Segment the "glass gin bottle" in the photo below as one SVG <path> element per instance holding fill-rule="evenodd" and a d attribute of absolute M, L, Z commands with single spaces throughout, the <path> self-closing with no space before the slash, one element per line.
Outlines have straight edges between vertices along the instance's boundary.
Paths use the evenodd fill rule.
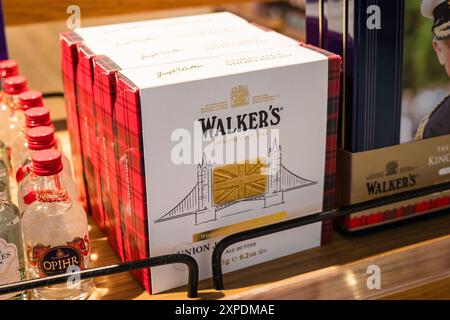
<path fill-rule="evenodd" d="M 42 107 L 35 107 L 27 108 L 22 105 L 22 109 L 24 112 L 25 120 L 25 124 L 21 131 L 14 139 L 11 148 L 11 161 L 12 171 L 15 175 L 20 165 L 24 162 L 28 148 L 28 143 L 26 134 L 27 130 L 39 126 L 53 126 L 50 117 L 50 113 L 49 109 Z M 31 92 L 31 90 L 20 95 L 27 94 Z"/>
<path fill-rule="evenodd" d="M 1 118 L 1 114 L 5 111 L 7 110 L 7 106 L 3 103 L 4 94 L 3 85 L 5 79 L 9 77 L 15 76 L 19 74 L 19 71 L 17 62 L 13 60 L 4 60 L 0 61 L 0 120 Z"/>
<path fill-rule="evenodd" d="M 27 149 L 23 151 L 22 160 L 18 165 L 18 169 L 31 163 L 32 156 L 34 152 L 47 149 L 53 149 L 57 150 L 59 143 L 55 135 L 55 131 L 52 125 L 48 126 L 36 126 L 31 128 L 26 131 Z M 69 160 L 62 152 L 62 159 L 64 167 L 62 174 L 66 177 L 72 179 L 72 173 Z M 19 169 L 15 172 L 16 178 L 20 178 L 20 172 L 18 173 Z M 34 111 L 30 109 L 27 113 Z"/>
<path fill-rule="evenodd" d="M 6 110 L 1 114 L 0 119 L 2 125 L 0 127 L 0 138 L 5 144 L 8 150 L 10 148 L 14 139 L 21 131 L 24 125 L 24 116 L 22 110 L 20 109 L 19 96 L 20 93 L 27 91 L 27 79 L 23 76 L 12 76 L 14 77 L 9 77 L 4 80 L 3 87 L 5 97 L 2 105 L 6 105 Z"/>
<path fill-rule="evenodd" d="M 85 269 L 91 266 L 87 216 L 81 205 L 64 190 L 61 178 L 61 172 L 63 168 L 60 151 L 55 150 L 44 150 L 33 153 L 32 162 L 33 173 L 37 178 L 35 193 L 35 199 L 26 209 L 22 219 L 24 243 L 26 249 L 27 265 L 27 278 L 36 278 L 67 273 Z M 31 299 L 86 299 L 93 290 L 93 279 L 78 281 L 35 289 L 31 291 Z"/>
<path fill-rule="evenodd" d="M 0 285 L 16 282 L 23 280 L 25 268 L 24 261 L 23 247 L 21 225 L 18 208 L 12 203 L 7 200 L 8 196 L 7 191 L 8 186 L 4 181 L 0 181 Z M 24 293 L 12 293 L 10 294 L 0 295 L 0 300 L 7 299 L 24 299 Z"/>
<path fill-rule="evenodd" d="M 22 161 L 16 173 L 17 189 L 17 201 L 21 216 L 30 202 L 34 200 L 34 193 L 37 181 L 37 177 L 33 175 L 32 164 L 32 155 L 39 151 L 51 149 L 56 149 L 57 143 L 54 136 L 54 129 L 51 127 L 40 126 L 28 129 L 26 133 L 27 137 L 27 149 L 22 156 Z M 77 199 L 76 185 L 72 179 L 69 160 L 62 153 L 63 169 L 61 173 L 61 181 L 64 188 L 73 199 Z M 38 109 L 45 109 L 43 108 L 34 108 L 26 111 L 27 114 Z"/>

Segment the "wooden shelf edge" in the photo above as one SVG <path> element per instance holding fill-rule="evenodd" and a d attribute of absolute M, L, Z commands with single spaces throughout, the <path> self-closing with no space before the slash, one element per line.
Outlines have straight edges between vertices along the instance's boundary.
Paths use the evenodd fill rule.
<path fill-rule="evenodd" d="M 23 0 L 19 1 L 13 0 L 3 0 L 3 6 L 5 22 L 7 26 L 41 22 L 43 21 L 66 20 L 69 16 L 66 12 L 68 7 L 74 4 L 79 6 L 81 13 L 81 18 L 114 15 L 120 15 L 139 12 L 192 7 L 222 5 L 228 3 L 248 2 L 248 0 L 168 0 L 153 1 L 133 0 L 122 1 L 108 0 L 99 1 L 85 0 L 77 0 L 75 4 L 72 0 L 40 0 L 37 5 L 36 0 Z M 259 0 L 261 2 L 270 0 Z"/>
<path fill-rule="evenodd" d="M 231 300 L 290 299 L 382 299 L 391 295 L 442 280 L 450 278 L 450 235 L 409 246 L 340 266 L 332 267 L 289 278 L 258 288 L 227 297 L 225 298 Z M 368 274 L 368 266 L 379 266 L 381 278 L 381 289 L 369 289 L 367 285 L 368 279 L 372 274 Z"/>

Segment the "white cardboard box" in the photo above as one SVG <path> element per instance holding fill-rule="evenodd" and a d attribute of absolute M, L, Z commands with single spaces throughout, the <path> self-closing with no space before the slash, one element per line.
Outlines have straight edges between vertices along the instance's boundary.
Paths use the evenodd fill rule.
<path fill-rule="evenodd" d="M 154 65 L 203 58 L 218 56 L 248 51 L 271 49 L 291 45 L 298 46 L 299 42 L 273 31 L 266 31 L 251 25 L 241 25 L 241 32 L 222 35 L 218 37 L 201 37 L 193 39 L 175 41 L 172 39 L 159 40 L 145 45 L 135 46 L 130 50 L 129 47 L 124 50 L 107 53 L 107 57 L 122 69 L 129 69 L 144 66 Z M 101 49 L 96 49 L 96 46 L 89 47 L 96 52 L 101 52 Z"/>
<path fill-rule="evenodd" d="M 184 31 L 185 34 L 188 30 L 197 32 L 203 28 L 214 27 L 229 27 L 231 31 L 239 25 L 248 24 L 246 20 L 234 14 L 227 12 L 219 12 L 217 13 L 183 16 L 170 18 L 156 19 L 142 21 L 122 23 L 91 27 L 77 28 L 74 31 L 85 40 L 93 44 L 100 42 L 114 42 L 114 40 L 123 41 L 126 37 L 130 41 L 129 37 L 146 35 L 160 38 L 165 36 L 168 30 L 175 30 L 179 32 Z"/>
<path fill-rule="evenodd" d="M 201 280 L 211 276 L 210 260 L 214 244 L 229 233 L 259 225 L 311 214 L 322 211 L 325 167 L 328 89 L 328 57 L 301 46 L 288 46 L 280 48 L 255 51 L 225 56 L 120 71 L 120 76 L 125 77 L 139 88 L 142 123 L 142 132 L 150 245 L 150 255 L 155 256 L 179 252 L 191 254 L 199 264 Z M 223 257 L 224 273 L 321 245 L 321 224 L 317 223 L 297 229 L 263 237 L 230 247 Z M 227 189 L 220 184 L 223 167 L 229 173 L 231 167 L 227 164 L 259 158 L 268 170 L 267 180 L 260 179 L 234 191 L 238 196 L 227 201 Z M 156 293 L 186 284 L 185 269 L 178 265 L 156 267 L 151 270 L 152 292 Z M 212 151 L 221 149 L 230 156 L 232 147 L 236 156 L 240 150 L 255 151 L 238 145 L 247 138 L 253 142 L 257 141 L 259 155 L 248 154 L 225 159 Z M 250 164 L 249 170 L 223 180 L 239 185 L 240 177 L 251 175 L 253 168 Z M 240 128 L 244 135 L 228 132 L 223 136 L 216 133 Z M 209 123 L 219 130 L 214 132 L 201 130 Z M 208 141 L 197 140 L 205 133 L 207 138 L 210 134 L 216 138 Z"/>

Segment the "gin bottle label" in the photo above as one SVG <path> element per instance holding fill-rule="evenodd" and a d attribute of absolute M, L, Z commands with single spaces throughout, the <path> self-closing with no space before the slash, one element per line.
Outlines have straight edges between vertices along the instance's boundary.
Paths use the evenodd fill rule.
<path fill-rule="evenodd" d="M 0 239 L 0 285 L 7 284 L 20 281 L 19 264 L 18 253 L 16 245 L 8 242 L 1 238 Z M 18 293 L 11 293 L 13 294 L 1 295 L 0 299 L 7 299 L 17 294 Z"/>
<path fill-rule="evenodd" d="M 78 267 L 81 271 L 83 264 L 83 256 L 79 250 L 73 247 L 69 246 L 58 246 L 52 248 L 45 252 L 39 262 L 39 269 L 41 274 L 47 276 L 62 274 L 66 273 L 69 268 Z"/>
<path fill-rule="evenodd" d="M 28 260 L 32 266 L 37 266 L 41 276 L 49 276 L 67 273 L 69 268 L 79 268 L 79 270 L 84 270 L 84 257 L 89 254 L 89 244 L 87 240 L 87 235 L 83 238 L 76 237 L 65 245 L 55 246 L 45 246 L 41 244 L 35 245 L 34 247 L 28 246 L 27 252 Z"/>

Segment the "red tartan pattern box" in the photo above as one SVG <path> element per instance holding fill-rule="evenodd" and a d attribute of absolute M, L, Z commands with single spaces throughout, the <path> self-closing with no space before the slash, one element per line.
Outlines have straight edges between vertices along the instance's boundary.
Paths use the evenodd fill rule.
<path fill-rule="evenodd" d="M 86 210 L 88 210 L 88 205 L 87 194 L 84 179 L 84 170 L 82 160 L 82 153 L 81 146 L 79 122 L 77 106 L 76 89 L 76 68 L 78 56 L 77 51 L 76 44 L 80 41 L 80 37 L 76 34 L 72 32 L 61 33 L 60 45 L 62 55 L 61 66 L 65 97 L 66 114 L 67 122 L 67 126 L 70 136 L 72 159 L 72 163 L 74 170 L 74 178 L 77 186 L 78 196 L 80 201 Z"/>
<path fill-rule="evenodd" d="M 238 34 L 242 29 L 239 24 L 244 25 L 249 28 L 257 29 L 238 16 L 225 12 L 210 14 L 163 19 L 78 29 L 74 32 L 66 32 L 61 34 L 62 57 L 62 67 L 65 90 L 67 92 L 66 105 L 68 115 L 68 127 L 71 134 L 71 142 L 74 147 L 72 152 L 77 164 L 75 170 L 77 181 L 82 199 L 84 199 L 84 190 L 88 189 L 90 210 L 96 222 L 104 231 L 109 223 L 105 214 L 102 198 L 100 177 L 98 168 L 97 131 L 93 94 L 93 59 L 96 55 L 123 50 L 134 50 L 148 46 L 162 39 L 173 38 L 173 42 L 182 39 L 194 39 L 198 37 L 208 37 L 212 38 L 224 34 Z M 86 187 L 83 182 L 83 171 Z"/>
<path fill-rule="evenodd" d="M 199 262 L 201 279 L 210 276 L 209 260 L 215 243 L 228 234 L 329 209 L 332 205 L 335 188 L 336 150 L 336 139 L 341 63 L 340 57 L 310 46 L 299 45 L 161 65 L 118 71 L 117 76 L 117 96 L 113 110 L 120 195 L 123 211 L 123 237 L 125 249 L 131 260 L 178 252 L 190 254 Z M 224 256 L 225 272 L 234 270 L 320 245 L 322 240 L 329 241 L 330 225 L 318 223 L 273 236 L 262 237 L 230 248 Z M 145 270 L 135 273 L 147 290 L 156 293 L 185 284 L 184 271 L 173 267 L 162 267 L 151 271 Z M 231 158 L 223 158 L 224 153 L 236 155 Z"/>

